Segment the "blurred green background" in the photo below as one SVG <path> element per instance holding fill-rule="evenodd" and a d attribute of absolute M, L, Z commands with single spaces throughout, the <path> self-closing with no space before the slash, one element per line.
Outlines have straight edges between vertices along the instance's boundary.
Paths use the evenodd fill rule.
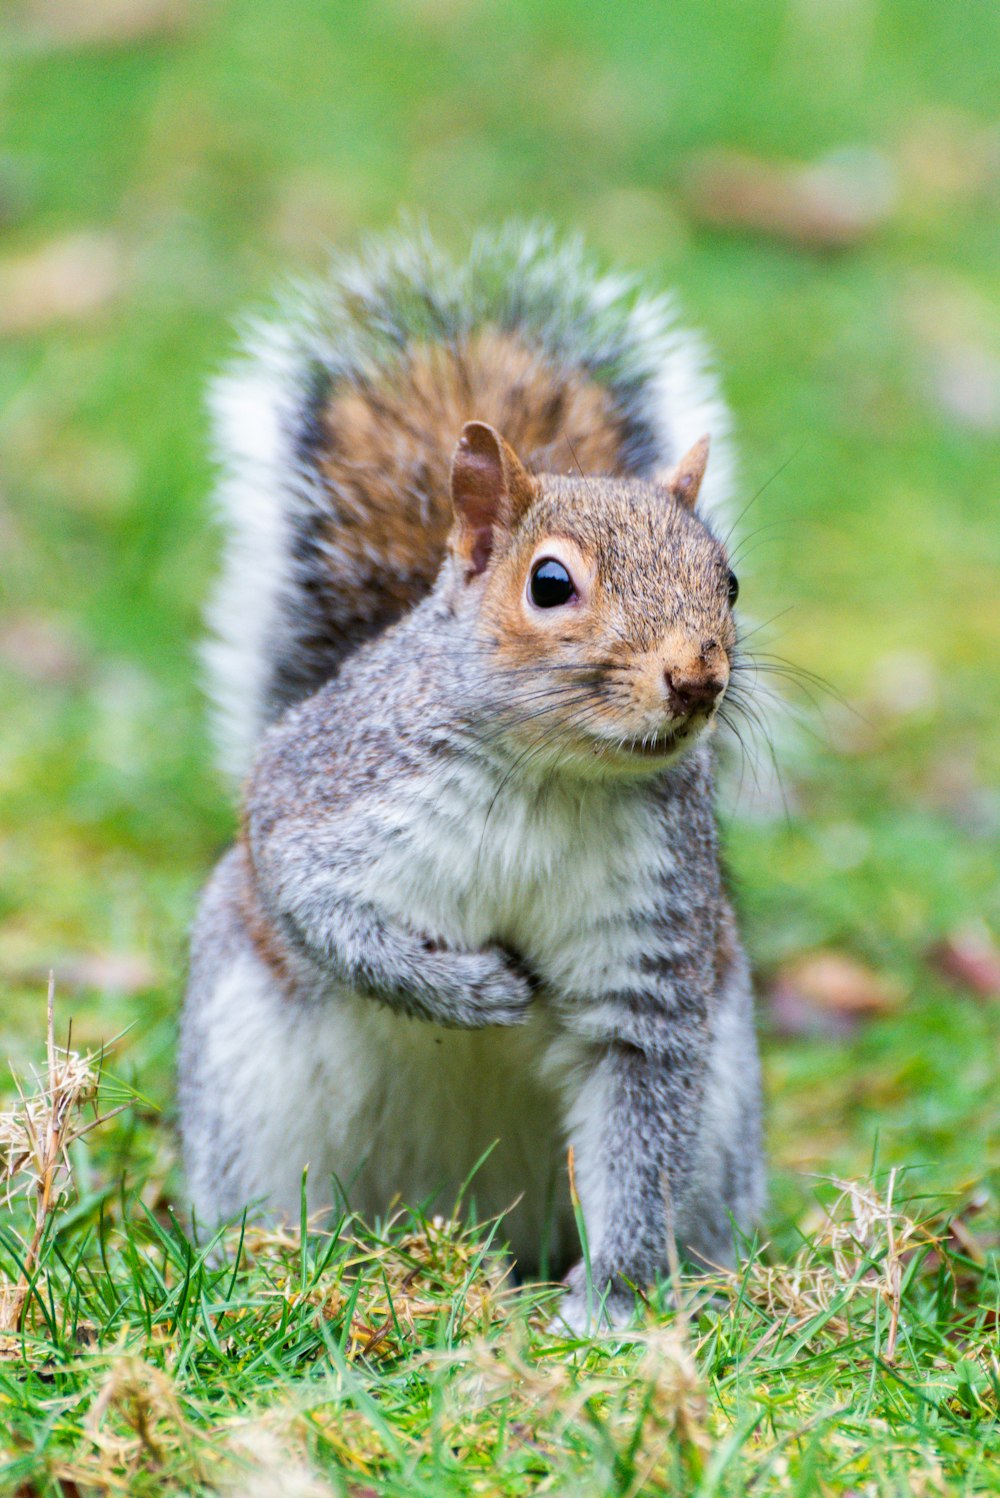
<path fill-rule="evenodd" d="M 676 290 L 688 319 L 706 331 L 735 412 L 748 514 L 744 606 L 767 625 L 755 642 L 826 678 L 854 711 L 824 695 L 785 755 L 786 808 L 764 817 L 749 798 L 725 829 L 749 939 L 760 968 L 777 1199 L 797 1200 L 803 1172 L 864 1170 L 873 1158 L 919 1166 L 950 1190 L 995 1177 L 1000 905 L 998 889 L 1000 549 L 995 477 L 1000 456 L 1000 8 L 970 0 L 744 0 L 716 5 L 386 0 L 363 4 L 244 0 L 9 0 L 4 11 L 0 190 L 0 1049 L 20 1059 L 39 1050 L 46 969 L 57 968 L 61 1018 L 86 1042 L 131 1025 L 121 1064 L 170 1118 L 175 1017 L 196 890 L 234 828 L 229 794 L 213 772 L 194 651 L 216 554 L 203 388 L 233 347 L 233 318 L 289 276 L 322 268 L 327 245 L 348 245 L 409 209 L 455 245 L 477 224 L 533 214 L 585 233 L 602 257 Z M 169 1152 L 169 1129 L 152 1129 L 149 1147 Z"/>

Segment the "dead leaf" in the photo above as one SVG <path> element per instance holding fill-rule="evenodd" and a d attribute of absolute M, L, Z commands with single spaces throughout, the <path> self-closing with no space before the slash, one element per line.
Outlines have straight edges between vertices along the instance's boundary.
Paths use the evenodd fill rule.
<path fill-rule="evenodd" d="M 754 231 L 809 248 L 828 249 L 846 248 L 869 238 L 889 218 L 895 205 L 896 187 L 893 165 L 882 155 L 868 148 L 840 151 L 811 164 L 772 162 L 730 151 L 714 151 L 695 157 L 689 165 L 683 185 L 689 208 L 698 219 L 715 226 Z"/>
<path fill-rule="evenodd" d="M 190 19 L 192 10 L 189 0 L 26 0 L 20 9 L 25 26 L 48 42 L 65 46 L 98 45 L 123 45 L 176 33 Z"/>
<path fill-rule="evenodd" d="M 482 0 L 396 0 L 396 6 L 405 20 L 423 27 L 432 32 L 443 32 L 453 37 L 456 25 L 483 9 Z"/>
<path fill-rule="evenodd" d="M 45 684 L 65 685 L 80 679 L 85 665 L 85 654 L 63 625 L 53 620 L 27 614 L 15 617 L 0 624 L 0 663 L 27 680 Z"/>
<path fill-rule="evenodd" d="M 122 259 L 119 244 L 110 234 L 84 232 L 53 241 L 30 253 L 0 262 L 0 335 L 20 336 L 46 330 L 53 323 L 84 320 L 100 311 L 112 301 L 120 289 L 122 280 Z"/>
<path fill-rule="evenodd" d="M 141 953 L 110 953 L 83 953 L 66 957 L 44 966 L 32 966 L 6 976 L 10 979 L 25 983 L 31 983 L 47 979 L 50 968 L 54 971 L 57 985 L 61 988 L 80 989 L 92 989 L 127 996 L 155 987 L 159 974 L 150 959 Z"/>
<path fill-rule="evenodd" d="M 845 953 L 829 950 L 804 956 L 780 968 L 768 990 L 770 1016 L 777 1032 L 787 1036 L 806 1035 L 844 1036 L 852 1033 L 864 1020 L 895 1012 L 903 1001 L 905 992 L 897 981 L 873 970 Z"/>
<path fill-rule="evenodd" d="M 944 978 L 982 998 L 1000 998 L 1000 950 L 984 925 L 975 922 L 951 933 L 928 950 L 928 962 Z"/>

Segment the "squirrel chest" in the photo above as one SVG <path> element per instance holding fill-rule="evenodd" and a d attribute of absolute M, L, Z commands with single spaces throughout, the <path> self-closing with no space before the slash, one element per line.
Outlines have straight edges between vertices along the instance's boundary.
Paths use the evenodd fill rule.
<path fill-rule="evenodd" d="M 575 989 L 632 955 L 624 949 L 637 938 L 622 914 L 639 915 L 651 901 L 652 875 L 672 867 L 668 824 L 647 787 L 585 783 L 572 788 L 550 780 L 504 784 L 503 775 L 466 765 L 450 774 L 430 776 L 378 811 L 381 854 L 367 875 L 368 888 L 358 889 L 388 914 L 451 945 L 473 948 L 497 941 L 518 952 L 551 987 Z"/>

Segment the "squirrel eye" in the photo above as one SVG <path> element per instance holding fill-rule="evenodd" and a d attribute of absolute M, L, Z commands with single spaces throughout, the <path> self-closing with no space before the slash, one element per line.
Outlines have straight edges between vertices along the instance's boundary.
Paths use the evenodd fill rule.
<path fill-rule="evenodd" d="M 547 558 L 539 561 L 532 570 L 529 589 L 532 602 L 539 608 L 550 608 L 564 605 L 574 597 L 576 591 L 570 574 L 562 563 L 552 558 Z"/>
<path fill-rule="evenodd" d="M 731 569 L 728 573 L 727 583 L 728 601 L 732 607 L 737 600 L 739 593 L 739 582 L 734 572 Z"/>

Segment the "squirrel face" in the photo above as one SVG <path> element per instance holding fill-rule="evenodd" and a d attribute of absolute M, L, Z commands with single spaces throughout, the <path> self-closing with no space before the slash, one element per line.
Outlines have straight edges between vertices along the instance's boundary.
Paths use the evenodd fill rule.
<path fill-rule="evenodd" d="M 709 453 L 705 438 L 668 473 L 653 481 L 624 478 L 530 476 L 501 436 L 482 423 L 468 423 L 457 448 L 451 477 L 456 520 L 450 543 L 463 588 L 474 606 L 473 627 L 499 673 L 496 731 L 535 751 L 539 762 L 555 759 L 614 774 L 655 773 L 683 753 L 712 723 L 727 686 L 737 637 L 732 610 L 737 587 L 723 547 L 692 512 Z"/>

